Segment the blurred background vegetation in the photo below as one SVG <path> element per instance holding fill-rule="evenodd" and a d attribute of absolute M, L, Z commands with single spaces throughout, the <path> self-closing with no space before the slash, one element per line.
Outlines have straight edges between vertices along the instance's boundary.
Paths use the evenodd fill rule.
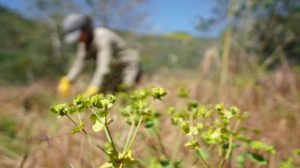
<path fill-rule="evenodd" d="M 2 26 L 0 30 L 0 53 L 0 69 L 3 73 L 0 79 L 1 84 L 16 84 L 32 82 L 42 77 L 55 77 L 66 71 L 72 58 L 72 49 L 65 47 L 61 41 L 60 22 L 65 14 L 72 11 L 83 12 L 93 16 L 95 24 L 114 29 L 127 39 L 131 45 L 139 49 L 146 74 L 152 74 L 163 69 L 194 69 L 198 67 L 207 48 L 213 45 L 217 45 L 220 57 L 223 53 L 223 42 L 226 38 L 226 32 L 230 32 L 230 48 L 235 57 L 255 57 L 265 64 L 268 69 L 280 65 L 284 59 L 294 65 L 298 65 L 300 60 L 299 54 L 300 50 L 299 30 L 300 24 L 300 5 L 298 0 L 271 0 L 263 1 L 255 0 L 251 1 L 237 0 L 215 0 L 214 14 L 208 18 L 199 17 L 194 27 L 200 32 L 204 32 L 211 28 L 225 24 L 224 30 L 219 37 L 206 38 L 189 34 L 185 32 L 173 32 L 157 35 L 137 32 L 136 27 L 145 26 L 145 18 L 150 14 L 145 10 L 141 10 L 142 6 L 150 2 L 146 0 L 138 1 L 133 0 L 119 1 L 100 1 L 96 0 L 76 1 L 65 0 L 61 1 L 32 0 L 27 2 L 26 15 L 22 15 L 2 6 L 0 10 L 0 22 Z"/>

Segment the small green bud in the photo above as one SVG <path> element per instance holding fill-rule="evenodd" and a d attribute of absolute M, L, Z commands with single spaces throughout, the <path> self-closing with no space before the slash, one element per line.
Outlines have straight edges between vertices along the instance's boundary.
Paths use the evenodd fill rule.
<path fill-rule="evenodd" d="M 190 133 L 190 127 L 188 123 L 184 121 L 183 121 L 180 126 L 182 129 L 186 134 Z"/>
<path fill-rule="evenodd" d="M 185 146 L 189 148 L 194 150 L 199 148 L 199 144 L 197 140 L 193 139 L 194 140 L 188 141 L 189 142 L 185 143 Z"/>
<path fill-rule="evenodd" d="M 142 99 L 146 99 L 148 96 L 148 92 L 145 90 L 138 90 L 134 92 L 131 96 L 132 99 L 135 100 Z"/>
<path fill-rule="evenodd" d="M 103 106 L 101 102 L 101 101 L 103 98 L 103 96 L 98 94 L 93 96 L 90 98 L 90 101 L 91 105 L 97 108 L 103 108 Z"/>
<path fill-rule="evenodd" d="M 240 111 L 237 107 L 233 106 L 231 108 L 230 106 L 230 110 L 234 116 L 235 115 L 236 115 L 240 113 Z"/>
<path fill-rule="evenodd" d="M 171 119 L 171 123 L 174 125 L 178 125 L 179 123 L 179 117 L 172 117 Z"/>
<path fill-rule="evenodd" d="M 189 135 L 198 135 L 199 133 L 199 129 L 197 127 L 191 126 L 190 129 Z"/>
<path fill-rule="evenodd" d="M 163 97 L 167 95 L 167 93 L 164 89 L 160 87 L 156 87 L 156 88 L 151 89 L 151 93 L 152 95 L 155 99 L 159 99 L 159 100 Z"/>
<path fill-rule="evenodd" d="M 204 125 L 202 123 L 198 123 L 197 122 L 196 127 L 198 130 L 199 131 L 203 129 Z"/>
<path fill-rule="evenodd" d="M 115 103 L 116 101 L 116 97 L 114 95 L 109 94 L 105 96 L 108 98 L 107 99 L 112 103 Z"/>
<path fill-rule="evenodd" d="M 246 113 L 241 114 L 239 117 L 240 120 L 245 120 L 249 118 L 249 113 L 245 112 Z"/>
<path fill-rule="evenodd" d="M 179 88 L 177 91 L 178 96 L 181 98 L 187 98 L 189 95 L 189 90 L 186 88 Z"/>
<path fill-rule="evenodd" d="M 188 110 L 196 109 L 198 106 L 197 102 L 196 101 L 192 101 L 188 103 Z"/>
<path fill-rule="evenodd" d="M 134 163 L 135 161 L 135 160 L 132 155 L 132 151 L 130 150 L 125 151 L 127 152 L 119 153 L 118 156 L 118 160 L 120 160 L 126 165 L 130 165 Z"/>
<path fill-rule="evenodd" d="M 99 95 L 96 95 L 92 97 L 91 97 L 90 101 L 92 106 L 96 107 L 97 108 L 102 108 L 106 110 L 112 107 L 113 105 L 114 100 L 115 102 L 115 97 L 111 95 L 107 95 L 105 99 L 102 95 L 97 94 Z"/>
<path fill-rule="evenodd" d="M 168 109 L 168 113 L 172 115 L 176 112 L 176 111 L 175 107 L 169 107 Z"/>
<path fill-rule="evenodd" d="M 219 128 L 215 130 L 209 130 L 203 133 L 202 136 L 205 141 L 209 144 L 214 144 L 218 143 L 222 141 L 222 136 L 221 129 Z"/>
<path fill-rule="evenodd" d="M 252 141 L 250 144 L 250 146 L 251 148 L 256 150 L 260 150 L 264 148 L 265 144 L 260 141 Z"/>
<path fill-rule="evenodd" d="M 85 97 L 84 97 L 81 95 L 77 96 L 73 101 L 73 105 L 77 106 L 79 108 L 85 108 L 89 106 L 89 99 Z"/>
<path fill-rule="evenodd" d="M 218 130 L 213 131 L 210 137 L 212 138 L 210 139 L 219 139 L 221 136 L 221 129 L 216 129 Z"/>
<path fill-rule="evenodd" d="M 102 99 L 101 101 L 100 99 L 100 102 L 102 106 L 102 108 L 107 109 L 111 108 L 113 105 L 110 101 L 111 100 L 106 99 Z"/>
<path fill-rule="evenodd" d="M 125 117 L 131 116 L 130 115 L 132 111 L 132 107 L 130 106 L 126 106 L 126 107 L 121 109 L 120 111 L 121 115 L 123 115 Z"/>
<path fill-rule="evenodd" d="M 51 109 L 52 112 L 60 116 L 63 116 L 67 114 L 68 112 L 68 108 L 67 104 L 59 104 L 52 106 Z"/>
<path fill-rule="evenodd" d="M 200 117 L 204 117 L 205 118 L 210 116 L 211 114 L 211 112 L 207 110 L 204 106 L 201 106 L 199 107 L 197 112 Z"/>
<path fill-rule="evenodd" d="M 266 149 L 268 153 L 273 155 L 276 154 L 276 150 L 273 146 L 269 145 L 267 145 Z"/>
<path fill-rule="evenodd" d="M 232 111 L 228 110 L 224 110 L 222 116 L 223 114 L 223 117 L 227 120 L 231 119 L 234 115 Z"/>
<path fill-rule="evenodd" d="M 215 107 L 215 109 L 219 112 L 223 111 L 225 108 L 223 103 L 219 104 L 218 103 Z"/>

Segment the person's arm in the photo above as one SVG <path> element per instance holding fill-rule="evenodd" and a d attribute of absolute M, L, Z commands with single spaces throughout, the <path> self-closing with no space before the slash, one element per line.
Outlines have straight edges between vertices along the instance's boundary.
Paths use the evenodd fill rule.
<path fill-rule="evenodd" d="M 83 68 L 85 63 L 86 52 L 85 45 L 84 43 L 79 43 L 78 45 L 77 56 L 74 62 L 66 76 L 70 81 L 74 81 Z"/>
<path fill-rule="evenodd" d="M 104 76 L 110 72 L 110 64 L 112 56 L 112 47 L 110 43 L 111 42 L 102 41 L 101 45 L 98 48 L 96 67 L 95 74 L 94 72 L 93 78 L 89 86 L 85 92 L 84 95 L 87 96 L 91 96 L 98 93 L 103 82 L 103 80 Z"/>
<path fill-rule="evenodd" d="M 84 65 L 86 53 L 85 49 L 85 45 L 83 43 L 79 43 L 78 47 L 77 56 L 74 62 L 67 75 L 60 78 L 59 84 L 57 88 L 58 94 L 63 97 L 65 97 L 69 96 L 71 88 L 71 82 L 75 80 L 79 73 L 82 69 Z"/>
<path fill-rule="evenodd" d="M 101 87 L 101 84 L 102 86 L 104 76 L 110 72 L 110 64 L 112 56 L 112 47 L 110 43 L 108 42 L 103 42 L 100 48 L 100 49 L 97 54 L 97 66 L 95 72 L 93 76 L 93 78 L 90 84 L 90 86 L 94 86 Z"/>

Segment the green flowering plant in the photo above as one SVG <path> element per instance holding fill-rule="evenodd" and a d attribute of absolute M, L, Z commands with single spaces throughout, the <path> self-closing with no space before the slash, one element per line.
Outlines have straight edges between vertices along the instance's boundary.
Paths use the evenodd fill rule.
<path fill-rule="evenodd" d="M 139 90 L 127 95 L 127 96 L 131 97 L 126 101 L 127 105 L 120 109 L 122 115 L 130 126 L 126 141 L 122 148 L 117 145 L 114 140 L 108 125 L 113 121 L 109 114 L 110 109 L 113 107 L 116 101 L 116 97 L 110 94 L 100 94 L 90 97 L 78 96 L 69 104 L 64 103 L 55 105 L 51 107 L 51 111 L 59 117 L 67 117 L 75 126 L 72 131 L 72 135 L 81 132 L 88 137 L 89 141 L 98 147 L 108 158 L 107 162 L 103 164 L 100 168 L 122 168 L 131 167 L 136 164 L 136 160 L 133 156 L 132 151 L 132 146 L 142 124 L 143 124 L 147 127 L 151 127 L 153 120 L 157 117 L 150 105 L 149 100 L 149 96 L 160 101 L 166 94 L 165 89 L 159 88 L 153 88 L 150 93 L 148 90 Z M 89 115 L 89 118 L 92 123 L 92 130 L 97 133 L 100 132 L 104 132 L 107 140 L 105 147 L 98 144 L 93 140 L 86 130 L 86 125 L 81 117 L 82 113 Z M 78 116 L 78 121 L 75 121 L 74 116 Z"/>
<path fill-rule="evenodd" d="M 203 166 L 208 167 L 215 167 L 222 168 L 231 163 L 233 156 L 239 155 L 237 158 L 237 167 L 244 167 L 247 159 L 259 165 L 266 165 L 269 161 L 262 155 L 272 155 L 276 153 L 275 147 L 256 140 L 253 140 L 246 135 L 247 129 L 240 127 L 241 123 L 247 119 L 248 117 L 247 113 L 241 113 L 239 109 L 235 106 L 227 107 L 223 104 L 218 104 L 214 107 L 208 107 L 200 105 L 197 102 L 190 99 L 186 91 L 181 89 L 178 93 L 179 97 L 184 99 L 187 101 L 187 105 L 178 109 L 174 107 L 170 107 L 168 111 L 171 117 L 172 124 L 178 126 L 186 136 L 188 140 L 185 144 L 186 147 L 194 151 L 195 153 L 202 162 Z"/>
<path fill-rule="evenodd" d="M 280 163 L 280 166 L 278 167 L 283 168 L 293 168 L 300 167 L 300 161 L 299 163 L 300 153 L 300 148 L 297 148 L 293 150 L 292 155 L 287 158 L 286 160 L 282 160 Z M 298 159 L 298 163 L 297 161 Z"/>
<path fill-rule="evenodd" d="M 112 120 L 109 115 L 109 111 L 113 106 L 116 100 L 115 96 L 108 94 L 106 95 L 100 94 L 90 97 L 77 96 L 71 103 L 67 104 L 58 104 L 51 107 L 51 111 L 59 117 L 67 117 L 76 127 L 72 130 L 72 134 L 75 134 L 81 132 L 85 134 L 88 138 L 90 142 L 97 146 L 102 152 L 108 156 L 108 161 L 99 168 L 122 168 L 127 167 L 134 164 L 135 160 L 132 155 L 132 151 L 130 149 L 122 151 L 120 151 L 115 143 L 108 125 L 112 122 Z M 87 113 L 92 124 L 92 130 L 95 132 L 99 132 L 103 131 L 107 138 L 107 143 L 106 148 L 96 143 L 87 132 L 85 124 L 82 119 L 81 113 Z M 79 123 L 73 119 L 73 115 L 77 115 Z"/>
<path fill-rule="evenodd" d="M 184 147 L 194 152 L 197 159 L 192 165 L 199 166 L 197 161 L 201 161 L 202 166 L 210 168 L 214 167 L 223 168 L 235 164 L 235 167 L 245 167 L 250 162 L 259 165 L 267 165 L 269 161 L 269 156 L 273 155 L 277 152 L 274 147 L 258 140 L 253 139 L 248 136 L 251 130 L 242 125 L 247 119 L 249 114 L 241 112 L 236 106 L 227 106 L 221 103 L 214 106 L 203 106 L 189 96 L 189 90 L 182 88 L 177 90 L 178 97 L 186 101 L 186 105 L 174 106 L 168 107 L 167 113 L 158 113 L 153 103 L 155 101 L 164 102 L 164 97 L 168 94 L 162 87 L 156 87 L 151 89 L 144 89 L 136 90 L 130 93 L 121 93 L 117 95 L 118 99 L 114 96 L 110 94 L 100 94 L 90 97 L 77 96 L 69 103 L 58 104 L 51 107 L 51 111 L 60 118 L 63 117 L 67 118 L 76 126 L 71 130 L 72 134 L 83 133 L 88 139 L 93 144 L 103 152 L 107 157 L 106 162 L 99 168 L 122 168 L 137 167 L 141 165 L 152 168 L 179 168 L 184 160 L 174 161 L 172 157 L 169 157 L 163 144 L 164 136 L 161 135 L 159 118 L 162 114 L 170 117 L 171 123 L 182 130 L 182 134 L 186 140 Z M 149 147 L 149 149 L 154 149 L 159 156 L 151 159 L 146 163 L 141 163 L 141 158 L 134 158 L 133 145 L 138 135 L 141 134 L 140 130 L 143 125 L 150 138 L 156 138 L 157 142 L 154 146 Z M 113 121 L 111 113 L 114 106 L 114 110 L 119 112 L 128 125 L 128 129 L 126 137 L 122 144 L 117 144 L 110 130 L 110 125 Z M 102 144 L 97 144 L 95 140 L 88 134 L 87 129 L 91 129 L 96 133 L 103 133 L 106 137 L 106 142 Z M 281 168 L 290 168 L 296 165 L 291 156 L 280 164 Z M 82 118 L 83 115 L 88 117 L 89 122 L 93 125 L 89 128 Z M 115 105 L 118 100 L 118 106 Z"/>
<path fill-rule="evenodd" d="M 163 101 L 163 97 L 167 96 L 167 92 L 162 87 L 156 87 L 151 89 L 145 89 L 137 90 L 131 93 L 123 95 L 122 99 L 124 104 L 120 109 L 120 112 L 130 126 L 128 137 L 135 137 L 138 129 L 140 128 L 142 123 L 146 130 L 148 134 L 147 138 L 156 138 L 157 140 L 156 153 L 159 153 L 162 157 L 158 159 L 153 159 L 148 167 L 154 167 L 158 168 L 162 167 L 172 167 L 176 168 L 180 166 L 178 161 L 172 161 L 166 152 L 166 150 L 162 142 L 163 141 L 160 130 L 159 121 L 160 114 L 153 105 L 153 101 Z M 131 138 L 127 138 L 125 147 L 131 146 Z"/>

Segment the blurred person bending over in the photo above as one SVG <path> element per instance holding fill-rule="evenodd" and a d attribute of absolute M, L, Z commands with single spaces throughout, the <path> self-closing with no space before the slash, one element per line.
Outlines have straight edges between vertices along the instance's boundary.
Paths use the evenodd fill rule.
<path fill-rule="evenodd" d="M 70 14 L 63 20 L 63 29 L 65 33 L 65 41 L 67 44 L 78 43 L 77 57 L 66 75 L 59 80 L 58 92 L 60 95 L 65 97 L 69 95 L 72 83 L 76 78 L 83 68 L 87 59 L 94 59 L 96 63 L 96 68 L 92 80 L 84 93 L 85 96 L 90 96 L 102 91 L 116 91 L 120 86 L 123 88 L 130 88 L 139 81 L 141 73 L 141 67 L 138 54 L 135 50 L 128 48 L 126 42 L 118 35 L 110 30 L 101 27 L 93 28 L 91 20 L 89 17 L 81 14 Z"/>

